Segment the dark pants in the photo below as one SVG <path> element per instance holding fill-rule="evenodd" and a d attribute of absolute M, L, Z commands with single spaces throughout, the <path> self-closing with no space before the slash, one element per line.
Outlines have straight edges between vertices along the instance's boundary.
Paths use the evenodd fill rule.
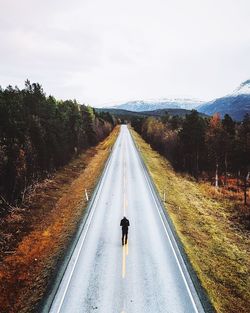
<path fill-rule="evenodd" d="M 128 227 L 122 227 L 122 244 L 124 244 L 124 236 L 125 238 L 125 244 L 127 244 L 128 232 Z"/>

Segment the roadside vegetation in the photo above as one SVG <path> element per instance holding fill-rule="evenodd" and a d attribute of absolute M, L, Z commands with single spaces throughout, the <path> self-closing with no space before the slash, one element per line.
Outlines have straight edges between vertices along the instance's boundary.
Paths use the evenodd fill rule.
<path fill-rule="evenodd" d="M 59 168 L 67 164 L 72 158 L 76 156 L 84 150 L 97 144 L 107 136 L 116 124 L 116 120 L 112 118 L 109 113 L 98 113 L 91 107 L 79 104 L 74 100 L 57 100 L 51 96 L 46 96 L 41 86 L 37 83 L 32 84 L 26 80 L 24 90 L 17 87 L 8 86 L 5 90 L 0 87 L 0 204 L 0 216 L 4 215 L 13 206 L 19 205 L 32 185 L 45 178 Z"/>
<path fill-rule="evenodd" d="M 83 216 L 87 203 L 85 195 L 85 189 L 90 197 L 101 174 L 105 163 L 119 132 L 119 128 L 116 124 L 116 119 L 105 113 L 96 113 L 93 108 L 78 104 L 76 101 L 58 101 L 51 97 L 47 98 L 39 84 L 31 84 L 27 81 L 24 89 L 12 88 L 0 89 L 0 235 L 0 313 L 18 313 L 37 312 L 37 305 L 43 297 L 58 266 L 63 258 Z"/>
<path fill-rule="evenodd" d="M 5 243 L 1 250 L 0 275 L 0 311 L 6 313 L 19 313 L 36 312 L 37 304 L 43 296 L 58 264 L 63 257 L 69 243 L 76 231 L 79 222 L 82 218 L 87 204 L 85 196 L 85 188 L 90 196 L 103 170 L 104 165 L 108 157 L 119 132 L 118 125 L 105 140 L 98 145 L 85 151 L 66 166 L 57 171 L 54 175 L 36 185 L 26 196 L 21 207 L 15 208 L 1 220 L 0 231 Z"/>
<path fill-rule="evenodd" d="M 250 302 L 250 234 L 244 222 L 237 216 L 242 214 L 237 211 L 239 202 L 243 203 L 244 197 L 232 191 L 219 189 L 207 182 L 197 181 L 194 177 L 189 174 L 178 174 L 167 159 L 151 148 L 136 131 L 132 130 L 133 136 L 160 194 L 166 193 L 166 200 L 165 205 L 175 226 L 177 233 L 183 244 L 191 263 L 217 312 L 222 313 L 236 313 L 240 312 L 245 313 L 249 312 Z M 151 136 L 154 136 L 154 140 L 149 140 L 155 149 L 157 142 L 156 137 L 159 132 L 159 127 L 165 126 L 157 121 L 156 128 L 151 129 Z M 192 146 L 192 141 L 188 143 Z M 144 132 L 146 128 L 144 125 Z"/>
<path fill-rule="evenodd" d="M 242 224 L 250 231 L 250 200 L 248 197 L 248 191 L 250 184 L 250 116 L 247 114 L 242 122 L 235 122 L 229 115 L 225 115 L 222 120 L 218 113 L 211 117 L 203 117 L 199 115 L 197 111 L 193 111 L 184 117 L 166 115 L 160 118 L 132 119 L 132 125 L 137 132 L 157 151 L 168 159 L 175 170 L 181 173 L 187 173 L 198 181 L 205 181 L 210 183 L 220 192 L 231 198 L 234 202 L 235 208 L 235 218 L 240 219 Z"/>

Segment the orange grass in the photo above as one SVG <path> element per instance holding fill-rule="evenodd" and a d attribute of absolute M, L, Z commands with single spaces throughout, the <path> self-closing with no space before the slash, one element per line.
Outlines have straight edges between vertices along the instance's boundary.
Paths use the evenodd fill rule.
<path fill-rule="evenodd" d="M 84 195 L 85 188 L 91 194 L 102 171 L 108 156 L 118 134 L 119 127 L 116 127 L 108 138 L 107 138 L 97 146 L 88 150 L 76 159 L 72 161 L 70 165 L 58 171 L 52 179 L 45 181 L 28 196 L 25 205 L 27 210 L 15 213 L 13 216 L 8 217 L 10 224 L 14 218 L 16 220 L 24 219 L 27 226 L 22 228 L 24 234 L 20 241 L 14 244 L 15 248 L 13 253 L 2 258 L 0 273 L 0 313 L 12 313 L 16 312 L 23 313 L 34 311 L 38 302 L 42 297 L 46 289 L 46 287 L 60 257 L 67 247 L 70 239 L 76 230 L 77 224 L 82 217 L 86 206 L 86 201 Z M 11 234 L 13 238 L 16 234 Z"/>

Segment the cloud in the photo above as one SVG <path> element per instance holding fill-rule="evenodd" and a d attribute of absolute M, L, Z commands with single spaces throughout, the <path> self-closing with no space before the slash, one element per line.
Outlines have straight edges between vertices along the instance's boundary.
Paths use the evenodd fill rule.
<path fill-rule="evenodd" d="M 163 97 L 170 95 L 186 95 L 207 99 L 222 95 L 234 89 L 241 81 L 249 78 L 250 66 L 249 54 L 250 50 L 250 21 L 248 15 L 250 4 L 248 0 L 235 1 L 231 0 L 188 0 L 129 0 L 125 1 L 109 0 L 74 0 L 69 2 L 65 0 L 41 1 L 26 0 L 20 1 L 10 0 L 1 4 L 0 23 L 1 48 L 0 53 L 0 84 L 4 86 L 11 84 L 23 85 L 25 78 L 42 83 L 44 90 L 60 98 L 73 98 L 96 105 L 121 99 Z"/>

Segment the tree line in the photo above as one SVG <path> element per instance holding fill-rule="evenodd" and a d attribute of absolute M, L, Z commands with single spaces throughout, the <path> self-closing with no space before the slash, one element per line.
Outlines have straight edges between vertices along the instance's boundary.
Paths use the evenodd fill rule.
<path fill-rule="evenodd" d="M 3 211 L 6 203 L 18 203 L 21 199 L 25 191 L 30 185 L 46 176 L 58 168 L 68 163 L 73 156 L 81 152 L 82 150 L 95 145 L 109 134 L 115 125 L 116 121 L 109 113 L 97 113 L 92 107 L 81 105 L 74 100 L 58 101 L 52 96 L 46 96 L 41 85 L 37 83 L 32 83 L 25 81 L 25 88 L 21 90 L 17 87 L 8 86 L 4 89 L 0 87 L 0 193 Z"/>
<path fill-rule="evenodd" d="M 183 117 L 166 115 L 160 118 L 148 117 L 150 118 L 133 118 L 131 123 L 135 130 L 155 149 L 167 158 L 168 158 L 176 170 L 189 173 L 197 179 L 207 176 L 217 188 L 221 184 L 226 185 L 229 176 L 237 177 L 243 183 L 244 189 L 244 203 L 247 203 L 247 186 L 249 178 L 250 166 L 250 117 L 247 113 L 242 122 L 235 122 L 227 113 L 222 120 L 218 113 L 209 118 L 205 118 L 199 115 L 197 111 L 193 110 L 190 114 Z"/>

